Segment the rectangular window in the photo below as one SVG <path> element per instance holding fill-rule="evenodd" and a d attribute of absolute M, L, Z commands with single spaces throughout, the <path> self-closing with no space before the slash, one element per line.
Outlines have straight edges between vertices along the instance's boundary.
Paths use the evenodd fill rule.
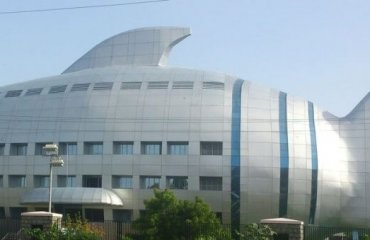
<path fill-rule="evenodd" d="M 89 155 L 102 155 L 103 153 L 103 142 L 85 142 L 84 145 L 84 154 Z"/>
<path fill-rule="evenodd" d="M 83 175 L 83 187 L 92 188 L 101 188 L 102 186 L 102 176 L 100 175 Z"/>
<path fill-rule="evenodd" d="M 200 190 L 207 190 L 218 191 L 222 191 L 222 177 L 200 177 Z"/>
<path fill-rule="evenodd" d="M 120 209 L 113 209 L 113 221 L 123 222 L 127 222 L 127 223 L 132 221 L 132 217 L 133 213 L 132 210 Z"/>
<path fill-rule="evenodd" d="M 222 150 L 223 146 L 222 142 L 200 142 L 200 154 L 203 155 L 222 155 Z"/>
<path fill-rule="evenodd" d="M 99 83 L 95 83 L 93 89 L 94 90 L 111 90 L 113 86 L 113 82 L 97 82 Z"/>
<path fill-rule="evenodd" d="M 49 176 L 45 175 L 35 175 L 34 178 L 34 187 L 37 188 L 44 188 L 49 187 Z"/>
<path fill-rule="evenodd" d="M 215 214 L 217 218 L 218 220 L 219 218 L 220 223 L 223 223 L 222 212 L 215 212 Z"/>
<path fill-rule="evenodd" d="M 57 86 L 52 86 L 49 91 L 49 94 L 60 93 L 66 92 L 65 91 L 67 87 L 67 85 L 59 85 Z"/>
<path fill-rule="evenodd" d="M 150 189 L 159 188 L 160 186 L 160 181 L 161 177 L 159 176 L 141 176 L 140 179 L 140 188 L 143 189 Z"/>
<path fill-rule="evenodd" d="M 5 217 L 5 208 L 4 207 L 0 207 L 0 219 L 4 219 Z"/>
<path fill-rule="evenodd" d="M 81 91 L 87 91 L 90 85 L 90 83 L 76 83 L 78 84 L 73 84 L 73 86 L 72 86 L 70 91 L 72 92 Z"/>
<path fill-rule="evenodd" d="M 149 82 L 148 85 L 148 89 L 167 89 L 168 87 L 169 82 L 167 81 L 157 81 L 153 82 Z"/>
<path fill-rule="evenodd" d="M 141 84 L 143 83 L 139 82 L 122 82 L 121 85 L 120 89 L 122 90 L 126 90 L 139 89 L 141 88 Z"/>
<path fill-rule="evenodd" d="M 25 207 L 10 207 L 9 210 L 11 219 L 20 219 L 21 217 L 21 213 L 26 212 L 27 210 L 27 208 Z"/>
<path fill-rule="evenodd" d="M 187 155 L 188 153 L 188 142 L 168 142 L 167 145 L 167 154 L 170 155 Z"/>
<path fill-rule="evenodd" d="M 25 94 L 24 96 L 40 95 L 42 91 L 42 88 L 34 88 L 32 89 L 28 89 Z"/>
<path fill-rule="evenodd" d="M 8 183 L 10 188 L 22 188 L 26 187 L 26 176 L 24 175 L 9 175 L 8 178 Z"/>
<path fill-rule="evenodd" d="M 0 175 L 0 186 L 2 189 L 3 185 L 3 177 L 4 176 Z"/>
<path fill-rule="evenodd" d="M 4 143 L 0 143 L 0 155 L 4 155 L 5 153 L 5 144 Z"/>
<path fill-rule="evenodd" d="M 193 89 L 194 82 L 188 81 L 174 81 L 172 87 L 172 89 Z"/>
<path fill-rule="evenodd" d="M 77 142 L 60 142 L 59 145 L 59 154 L 62 155 L 77 155 Z"/>
<path fill-rule="evenodd" d="M 86 208 L 85 211 L 85 219 L 86 219 L 90 222 L 104 222 L 104 210 L 102 209 L 92 209 Z"/>
<path fill-rule="evenodd" d="M 45 143 L 47 142 L 42 142 L 44 143 L 36 143 L 35 146 L 35 155 L 43 155 L 43 147 L 47 144 L 53 144 L 49 142 Z"/>
<path fill-rule="evenodd" d="M 76 187 L 76 176 L 74 175 L 58 175 L 57 180 L 57 186 L 60 187 Z"/>
<path fill-rule="evenodd" d="M 10 148 L 10 155 L 16 156 L 17 155 L 27 155 L 27 143 L 11 143 Z"/>
<path fill-rule="evenodd" d="M 166 179 L 166 187 L 169 189 L 188 189 L 188 177 L 184 176 L 167 176 Z"/>
<path fill-rule="evenodd" d="M 35 207 L 35 211 L 42 211 L 47 212 L 48 210 L 47 206 L 46 208 L 44 207 Z"/>
<path fill-rule="evenodd" d="M 16 97 L 20 96 L 23 90 L 10 90 L 12 91 L 8 91 L 5 96 L 6 97 Z"/>
<path fill-rule="evenodd" d="M 141 142 L 141 154 L 148 155 L 161 155 L 162 153 L 162 143 L 160 142 Z"/>
<path fill-rule="evenodd" d="M 120 142 L 116 141 L 114 142 L 113 143 L 113 152 L 114 154 L 123 155 L 132 155 L 133 153 L 133 142 Z"/>
<path fill-rule="evenodd" d="M 116 175 L 118 176 L 112 176 L 112 188 L 113 188 L 132 189 L 132 176 L 120 176 Z"/>
<path fill-rule="evenodd" d="M 223 90 L 224 88 L 224 83 L 220 82 L 203 82 L 203 84 L 202 88 L 204 89 L 208 89 Z"/>

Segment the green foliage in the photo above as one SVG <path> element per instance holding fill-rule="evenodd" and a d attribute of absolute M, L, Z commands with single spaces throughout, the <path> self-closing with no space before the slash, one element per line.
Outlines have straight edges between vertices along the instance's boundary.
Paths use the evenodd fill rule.
<path fill-rule="evenodd" d="M 23 230 L 26 235 L 27 236 L 32 238 L 30 239 L 41 240 L 51 240 L 64 239 L 62 238 L 63 233 L 59 230 L 57 225 L 55 224 L 53 224 L 51 228 L 47 231 L 44 231 L 38 228 L 30 229 L 25 229 Z"/>
<path fill-rule="evenodd" d="M 266 225 L 259 225 L 255 223 L 253 223 L 245 226 L 242 232 L 237 232 L 237 236 L 238 235 L 240 240 L 271 240 L 276 233 L 268 226 Z"/>
<path fill-rule="evenodd" d="M 154 189 L 154 198 L 144 201 L 145 207 L 145 213 L 138 219 L 134 223 L 134 227 L 139 233 L 142 240 L 160 240 L 164 239 L 169 240 L 195 239 L 196 240 L 226 240 L 230 239 L 229 235 L 220 222 L 216 215 L 211 211 L 206 203 L 197 197 L 194 202 L 185 200 L 178 200 L 171 191 L 167 190 L 162 191 Z"/>
<path fill-rule="evenodd" d="M 125 236 L 120 239 L 122 240 L 134 240 L 132 238 L 128 236 Z"/>
<path fill-rule="evenodd" d="M 57 224 L 53 224 L 51 228 L 45 231 L 37 228 L 33 229 L 23 229 L 24 233 L 29 237 L 36 240 L 98 240 L 102 239 L 103 235 L 102 229 L 97 227 L 90 224 L 85 220 L 77 216 L 73 221 L 68 215 L 65 222 L 65 228 L 59 229 Z"/>

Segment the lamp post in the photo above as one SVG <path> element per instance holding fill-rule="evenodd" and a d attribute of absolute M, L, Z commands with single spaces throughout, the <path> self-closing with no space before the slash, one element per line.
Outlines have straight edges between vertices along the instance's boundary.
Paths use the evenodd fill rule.
<path fill-rule="evenodd" d="M 50 168 L 49 173 L 49 203 L 48 212 L 50 212 L 51 214 L 52 190 L 52 168 L 55 167 L 62 167 L 64 163 L 62 158 L 58 155 L 58 145 L 54 144 L 46 144 L 43 148 L 43 152 L 45 156 L 50 156 L 50 160 L 49 164 Z"/>

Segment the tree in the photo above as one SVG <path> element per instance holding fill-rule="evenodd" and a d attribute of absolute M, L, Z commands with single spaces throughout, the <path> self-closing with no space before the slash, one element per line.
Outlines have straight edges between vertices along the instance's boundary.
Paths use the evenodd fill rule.
<path fill-rule="evenodd" d="M 142 239 L 147 240 L 174 240 L 193 239 L 226 240 L 231 238 L 216 216 L 209 208 L 207 204 L 199 198 L 195 198 L 194 202 L 186 200 L 178 200 L 171 191 L 167 190 L 161 191 L 157 189 L 154 189 L 154 197 L 144 201 L 145 211 L 143 215 L 134 222 L 134 227 L 139 233 Z"/>

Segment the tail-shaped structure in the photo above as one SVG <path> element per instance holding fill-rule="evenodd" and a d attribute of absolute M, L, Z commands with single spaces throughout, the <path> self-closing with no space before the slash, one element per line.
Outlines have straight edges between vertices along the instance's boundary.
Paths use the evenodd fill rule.
<path fill-rule="evenodd" d="M 84 55 L 63 72 L 64 73 L 74 72 L 86 69 L 122 65 L 136 65 L 159 66 L 166 65 L 169 53 L 174 45 L 190 35 L 190 28 L 170 27 L 158 27 L 156 28 L 144 28 L 127 31 L 112 37 L 102 42 L 93 48 Z"/>

